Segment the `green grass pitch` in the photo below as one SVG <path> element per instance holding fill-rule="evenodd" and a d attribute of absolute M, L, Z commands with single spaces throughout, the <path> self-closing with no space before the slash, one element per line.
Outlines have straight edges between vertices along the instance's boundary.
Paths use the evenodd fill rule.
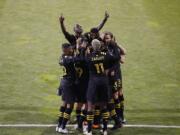
<path fill-rule="evenodd" d="M 54 124 L 57 117 L 60 99 L 56 95 L 56 89 L 59 84 L 59 78 L 61 74 L 61 69 L 59 68 L 58 61 L 60 54 L 60 44 L 66 41 L 60 30 L 58 19 L 59 15 L 63 13 L 65 17 L 65 23 L 68 31 L 72 32 L 73 25 L 77 23 L 82 25 L 86 33 L 92 26 L 97 26 L 103 18 L 105 10 L 109 11 L 110 17 L 102 31 L 110 31 L 114 33 L 118 42 L 122 44 L 127 50 L 126 63 L 122 66 L 123 74 L 123 80 L 125 99 L 125 115 L 129 124 L 150 124 L 173 125 L 180 125 L 180 13 L 180 0 L 113 0 L 109 1 L 103 0 L 0 0 L 0 124 L 20 124 L 24 123 L 28 124 Z M 143 128 L 124 128 L 110 134 L 115 135 L 155 135 L 176 135 L 180 134 L 180 129 L 165 129 Z M 57 134 L 53 128 L 0 128 L 0 135 L 52 135 Z"/>

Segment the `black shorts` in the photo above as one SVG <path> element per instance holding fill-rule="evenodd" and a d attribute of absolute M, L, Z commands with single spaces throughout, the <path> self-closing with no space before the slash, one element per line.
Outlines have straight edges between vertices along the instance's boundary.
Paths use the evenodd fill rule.
<path fill-rule="evenodd" d="M 110 98 L 113 98 L 113 95 L 116 91 L 115 87 L 114 89 L 114 84 L 115 82 L 114 77 L 108 77 L 109 81 L 109 85 L 108 85 L 110 93 Z"/>
<path fill-rule="evenodd" d="M 122 76 L 121 69 L 119 68 L 115 70 L 114 83 L 113 89 L 116 91 L 117 91 L 122 88 Z"/>
<path fill-rule="evenodd" d="M 62 78 L 60 81 L 60 84 L 57 90 L 57 95 L 60 96 L 62 95 L 62 84 L 61 86 Z"/>
<path fill-rule="evenodd" d="M 86 103 L 87 102 L 86 97 L 88 86 L 88 80 L 83 80 L 79 81 L 76 85 L 76 102 L 79 103 Z"/>
<path fill-rule="evenodd" d="M 62 100 L 69 104 L 72 103 L 76 102 L 75 101 L 75 88 L 74 81 L 64 78 L 61 80 L 61 84 L 62 96 Z"/>
<path fill-rule="evenodd" d="M 105 102 L 105 103 L 109 101 L 110 97 L 110 93 L 108 85 L 109 85 L 108 81 L 108 77 L 104 76 L 91 76 L 89 80 L 88 86 L 87 97 L 87 101 L 92 103 L 92 104 Z"/>

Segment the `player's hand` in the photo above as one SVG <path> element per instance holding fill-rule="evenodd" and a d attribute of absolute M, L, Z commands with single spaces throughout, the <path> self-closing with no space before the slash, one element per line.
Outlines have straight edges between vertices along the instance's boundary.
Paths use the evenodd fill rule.
<path fill-rule="evenodd" d="M 78 50 L 81 44 L 81 38 L 78 38 L 76 41 L 76 47 Z"/>
<path fill-rule="evenodd" d="M 120 63 L 123 64 L 124 64 L 125 60 L 125 56 L 123 55 L 121 55 Z"/>
<path fill-rule="evenodd" d="M 60 15 L 59 20 L 61 23 L 64 22 L 65 19 L 62 13 L 61 16 Z"/>
<path fill-rule="evenodd" d="M 104 40 L 105 34 L 106 33 L 100 33 L 100 37 L 103 41 Z"/>
<path fill-rule="evenodd" d="M 111 71 L 110 75 L 113 77 L 114 75 L 115 77 L 115 71 Z"/>
<path fill-rule="evenodd" d="M 82 48 L 86 48 L 88 43 L 85 41 L 83 41 L 83 43 L 81 45 Z"/>
<path fill-rule="evenodd" d="M 106 10 L 105 12 L 105 17 L 106 19 L 109 18 L 109 14 Z"/>
<path fill-rule="evenodd" d="M 92 53 L 90 52 L 90 48 L 88 47 L 86 51 L 87 55 L 88 54 Z"/>

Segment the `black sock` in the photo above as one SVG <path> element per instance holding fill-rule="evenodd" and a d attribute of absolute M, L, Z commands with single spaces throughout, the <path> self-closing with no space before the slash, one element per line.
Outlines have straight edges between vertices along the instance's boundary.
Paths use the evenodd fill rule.
<path fill-rule="evenodd" d="M 77 124 L 79 122 L 81 114 L 81 110 L 76 109 L 78 110 L 76 110 L 76 114 Z"/>
<path fill-rule="evenodd" d="M 87 112 L 87 116 L 88 128 L 88 132 L 91 132 L 92 130 L 92 122 L 94 118 L 93 112 L 92 111 L 88 111 L 90 112 Z"/>
<path fill-rule="evenodd" d="M 124 96 L 122 94 L 120 97 L 119 95 L 120 107 L 120 116 L 123 121 L 124 117 Z"/>
<path fill-rule="evenodd" d="M 95 106 L 94 119 L 94 123 L 92 123 L 97 125 L 100 124 L 101 115 L 100 114 L 100 106 Z"/>
<path fill-rule="evenodd" d="M 121 114 L 120 109 L 120 103 L 119 99 L 114 99 L 115 104 L 115 108 L 117 116 L 120 118 L 120 112 Z"/>
<path fill-rule="evenodd" d="M 111 118 L 113 119 L 116 125 L 120 124 L 120 121 L 117 116 L 115 109 L 114 103 L 113 102 L 109 102 L 108 105 L 108 109 L 110 113 Z"/>
<path fill-rule="evenodd" d="M 59 116 L 58 121 L 58 126 L 60 127 L 62 123 L 63 119 L 63 115 L 65 111 L 66 108 L 63 106 L 61 106 L 59 110 L 59 113 L 58 118 Z"/>
<path fill-rule="evenodd" d="M 101 115 L 102 113 L 103 125 L 103 131 L 107 130 L 107 126 L 109 117 L 109 113 L 107 109 L 102 110 L 102 111 Z"/>
<path fill-rule="evenodd" d="M 65 129 L 67 122 L 70 118 L 70 113 L 71 115 L 72 109 L 71 108 L 67 108 L 64 113 L 62 124 L 62 129 Z"/>
<path fill-rule="evenodd" d="M 82 128 L 83 123 L 86 119 L 87 114 L 87 110 L 83 110 L 81 113 L 78 124 L 79 129 L 80 128 Z"/>

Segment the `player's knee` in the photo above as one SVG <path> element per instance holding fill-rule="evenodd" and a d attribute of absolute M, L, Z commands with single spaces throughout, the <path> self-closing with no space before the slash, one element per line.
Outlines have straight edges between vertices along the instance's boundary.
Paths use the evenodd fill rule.
<path fill-rule="evenodd" d="M 119 95 L 118 92 L 115 92 L 114 95 L 114 99 L 118 99 Z"/>

